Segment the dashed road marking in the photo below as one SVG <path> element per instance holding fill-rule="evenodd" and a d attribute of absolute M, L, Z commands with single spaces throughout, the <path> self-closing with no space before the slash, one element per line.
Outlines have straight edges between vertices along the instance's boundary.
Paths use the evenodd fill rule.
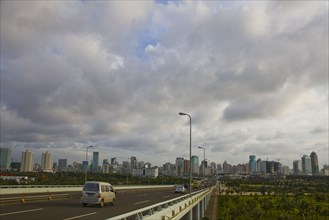
<path fill-rule="evenodd" d="M 151 201 L 149 200 L 146 200 L 144 201 L 139 202 L 133 204 L 135 205 L 145 203 Z"/>
<path fill-rule="evenodd" d="M 92 212 L 94 213 L 89 213 L 82 215 L 72 217 L 68 218 L 63 219 L 65 220 L 68 220 L 75 219 L 87 216 L 97 214 L 97 212 Z"/>
<path fill-rule="evenodd" d="M 0 216 L 11 215 L 24 213 L 38 211 L 42 211 L 43 209 L 44 208 L 40 208 L 36 209 L 26 210 L 13 212 L 5 213 L 1 213 Z"/>

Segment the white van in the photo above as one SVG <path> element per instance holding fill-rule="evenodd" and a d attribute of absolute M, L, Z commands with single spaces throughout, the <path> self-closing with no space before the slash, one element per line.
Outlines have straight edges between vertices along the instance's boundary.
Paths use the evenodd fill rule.
<path fill-rule="evenodd" d="M 114 205 L 116 198 L 116 194 L 115 190 L 110 183 L 105 182 L 93 181 L 89 181 L 84 184 L 84 185 L 81 196 L 81 203 L 85 206 L 88 204 L 96 204 L 100 206 L 101 207 L 103 207 L 105 203 L 110 203 L 108 204 Z"/>

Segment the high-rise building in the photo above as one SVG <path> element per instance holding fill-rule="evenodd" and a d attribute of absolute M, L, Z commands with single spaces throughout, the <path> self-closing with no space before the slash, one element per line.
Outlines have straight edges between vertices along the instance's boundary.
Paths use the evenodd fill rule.
<path fill-rule="evenodd" d="M 179 176 L 183 176 L 184 174 L 184 158 L 178 157 L 176 159 L 176 175 Z"/>
<path fill-rule="evenodd" d="M 34 159 L 34 153 L 28 150 L 24 151 L 26 152 L 22 152 L 21 163 L 20 172 L 31 172 L 33 171 Z"/>
<path fill-rule="evenodd" d="M 287 166 L 285 165 L 281 167 L 281 173 L 285 175 L 289 175 L 290 174 L 290 170 L 289 166 Z"/>
<path fill-rule="evenodd" d="M 221 164 L 217 164 L 217 169 L 216 173 L 218 174 L 222 173 L 222 165 Z"/>
<path fill-rule="evenodd" d="M 6 170 L 10 170 L 11 158 L 12 153 L 12 149 L 8 148 L 0 148 L 0 170 L 4 171 Z"/>
<path fill-rule="evenodd" d="M 302 165 L 301 160 L 297 160 L 293 161 L 293 173 L 294 175 L 298 175 L 302 174 Z"/>
<path fill-rule="evenodd" d="M 266 173 L 268 173 L 273 174 L 274 172 L 274 161 L 266 161 Z"/>
<path fill-rule="evenodd" d="M 280 162 L 274 161 L 273 162 L 274 173 L 281 173 L 282 169 L 282 164 Z"/>
<path fill-rule="evenodd" d="M 41 164 L 41 170 L 45 171 L 49 171 L 52 170 L 53 164 L 53 156 L 50 152 L 46 151 L 48 152 L 42 153 Z"/>
<path fill-rule="evenodd" d="M 215 162 L 211 162 L 210 166 L 211 170 L 211 175 L 215 175 L 216 174 L 216 170 L 217 164 Z"/>
<path fill-rule="evenodd" d="M 319 175 L 319 170 L 318 159 L 317 154 L 313 151 L 310 156 L 311 158 L 311 163 L 312 175 Z"/>
<path fill-rule="evenodd" d="M 303 155 L 302 159 L 301 157 L 302 165 L 302 171 L 304 175 L 308 175 L 312 174 L 312 169 L 311 158 L 309 156 L 305 155 Z"/>
<path fill-rule="evenodd" d="M 98 172 L 99 160 L 99 152 L 93 152 L 92 168 L 92 172 Z"/>
<path fill-rule="evenodd" d="M 67 159 L 59 159 L 58 164 L 58 169 L 61 171 L 66 169 L 67 167 Z"/>
<path fill-rule="evenodd" d="M 223 166 L 223 172 L 224 174 L 228 173 L 232 173 L 233 169 L 232 165 L 227 163 L 227 161 L 224 161 Z"/>
<path fill-rule="evenodd" d="M 184 169 L 183 173 L 185 173 L 182 175 L 187 176 L 189 176 L 190 172 L 189 174 L 190 164 L 190 160 L 185 160 L 184 158 Z"/>
<path fill-rule="evenodd" d="M 11 166 L 10 164 L 11 170 L 15 171 L 18 171 L 20 169 L 21 165 L 21 163 L 19 162 L 11 162 Z"/>
<path fill-rule="evenodd" d="M 262 161 L 262 160 L 258 162 L 259 166 L 258 167 L 258 172 L 262 173 L 266 173 L 266 161 Z"/>
<path fill-rule="evenodd" d="M 163 165 L 163 172 L 165 175 L 169 175 L 172 176 L 175 172 L 175 164 L 172 164 L 168 162 L 167 163 Z"/>
<path fill-rule="evenodd" d="M 257 168 L 256 157 L 255 155 L 250 155 L 249 158 L 249 170 L 251 173 L 255 173 L 257 171 L 256 168 Z"/>
<path fill-rule="evenodd" d="M 144 168 L 145 166 L 145 162 L 143 161 L 138 161 L 137 164 L 137 168 Z"/>
<path fill-rule="evenodd" d="M 85 172 L 90 172 L 88 161 L 82 161 L 82 170 Z"/>
<path fill-rule="evenodd" d="M 113 157 L 115 158 L 111 158 L 111 165 L 118 165 L 118 163 L 117 158 Z"/>
<path fill-rule="evenodd" d="M 102 165 L 109 164 L 109 160 L 107 159 L 103 159 L 103 161 Z"/>
<path fill-rule="evenodd" d="M 191 157 L 192 161 L 191 159 L 192 163 L 192 175 L 199 175 L 199 160 L 198 156 L 193 156 Z"/>
<path fill-rule="evenodd" d="M 130 156 L 131 165 L 130 163 L 131 167 L 130 166 L 131 169 L 130 170 L 138 168 L 137 167 L 137 158 L 133 156 L 131 158 Z"/>
<path fill-rule="evenodd" d="M 103 162 L 102 169 L 102 173 L 110 173 L 110 166 L 112 166 L 108 163 L 104 163 L 104 160 Z"/>
<path fill-rule="evenodd" d="M 129 161 L 123 161 L 122 164 L 123 171 L 126 173 L 131 173 L 131 169 L 129 168 L 131 168 L 130 163 Z"/>

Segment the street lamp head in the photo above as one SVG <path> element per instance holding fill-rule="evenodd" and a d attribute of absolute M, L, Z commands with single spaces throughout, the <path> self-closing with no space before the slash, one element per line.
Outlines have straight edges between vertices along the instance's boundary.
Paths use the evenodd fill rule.
<path fill-rule="evenodd" d="M 179 112 L 179 115 L 188 115 L 185 113 Z"/>

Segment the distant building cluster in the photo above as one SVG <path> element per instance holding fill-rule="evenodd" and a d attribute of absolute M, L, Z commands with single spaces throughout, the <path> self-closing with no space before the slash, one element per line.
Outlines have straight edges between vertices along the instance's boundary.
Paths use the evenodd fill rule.
<path fill-rule="evenodd" d="M 72 166 L 67 164 L 67 159 L 59 159 L 58 163 L 54 162 L 53 155 L 51 152 L 47 151 L 42 153 L 41 164 L 35 163 L 35 155 L 32 151 L 28 150 L 22 152 L 21 162 L 11 162 L 12 154 L 12 149 L 8 148 L 0 148 L 0 170 L 3 171 L 34 172 L 79 172 L 102 173 L 125 173 L 123 174 L 129 173 L 134 176 L 147 177 L 152 178 L 156 178 L 159 174 L 159 170 L 157 166 L 152 167 L 151 163 L 146 163 L 143 161 L 137 161 L 137 157 L 130 157 L 128 161 L 123 161 L 122 166 L 117 162 L 117 158 L 111 158 L 110 163 L 108 159 L 104 159 L 101 165 L 99 162 L 99 152 L 93 152 L 93 156 L 91 161 L 82 161 L 82 163 L 77 162 L 73 162 Z"/>
<path fill-rule="evenodd" d="M 301 160 L 295 160 L 293 163 L 293 174 L 298 175 L 318 175 L 320 174 L 319 170 L 318 159 L 317 153 L 313 152 L 309 155 L 311 156 L 305 155 L 304 154 L 301 158 Z M 323 173 L 323 172 L 327 172 L 326 171 L 325 167 L 322 173 L 324 174 L 325 175 L 329 173 Z"/>
<path fill-rule="evenodd" d="M 295 175 L 329 175 L 329 168 L 326 164 L 321 171 L 320 173 L 317 153 L 313 152 L 309 155 L 311 156 L 303 155 L 300 160 L 295 160 L 293 163 L 293 169 L 291 170 L 289 166 L 283 165 L 279 162 L 281 160 L 277 159 L 276 161 L 263 160 L 259 159 L 256 160 L 256 155 L 249 155 L 249 162 L 244 164 L 232 165 L 228 164 L 225 160 L 222 167 L 220 173 L 227 174 L 272 174 Z"/>
<path fill-rule="evenodd" d="M 117 157 L 105 159 L 100 164 L 99 157 L 99 152 L 92 152 L 92 158 L 90 161 L 86 160 L 80 162 L 73 162 L 70 166 L 65 158 L 57 160 L 59 161 L 54 163 L 54 158 L 52 153 L 48 151 L 42 153 L 41 158 L 41 164 L 35 163 L 35 154 L 29 150 L 22 152 L 21 158 L 21 162 L 12 162 L 12 148 L 0 148 L 0 171 L 6 171 L 29 172 L 78 172 L 101 173 L 116 174 L 114 173 L 125 174 L 130 174 L 137 177 L 157 178 L 158 175 L 163 175 L 183 177 L 189 177 L 190 161 L 181 157 L 177 157 L 175 163 L 167 163 L 160 167 L 154 166 L 150 163 L 142 161 L 138 161 L 136 157 L 133 156 L 119 164 Z M 278 158 L 276 161 L 270 160 L 265 160 L 257 159 L 255 155 L 249 155 L 249 162 L 236 165 L 231 165 L 226 161 L 222 164 L 217 164 L 204 158 L 200 163 L 198 156 L 191 156 L 191 171 L 193 177 L 206 177 L 204 176 L 239 174 L 245 175 L 254 174 L 264 175 L 271 174 L 296 175 L 329 175 L 329 166 L 325 165 L 320 171 L 319 169 L 317 153 L 313 152 L 309 155 L 303 155 L 300 160 L 293 161 L 293 169 L 281 164 Z"/>

